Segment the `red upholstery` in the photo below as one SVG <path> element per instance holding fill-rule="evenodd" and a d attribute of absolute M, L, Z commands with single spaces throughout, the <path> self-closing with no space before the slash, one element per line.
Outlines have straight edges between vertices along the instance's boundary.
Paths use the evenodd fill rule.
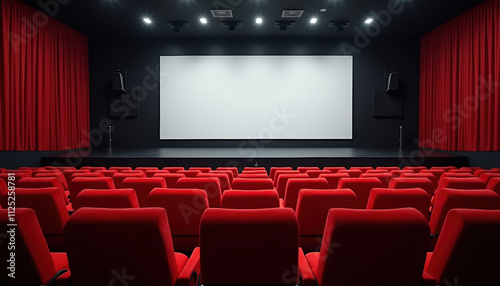
<path fill-rule="evenodd" d="M 445 172 L 444 170 L 436 169 L 432 170 L 424 170 L 419 173 L 420 174 L 433 174 L 435 178 L 436 182 L 436 188 L 438 183 L 441 177 Z"/>
<path fill-rule="evenodd" d="M 44 285 L 50 281 L 52 277 L 56 275 L 57 271 L 69 268 L 66 256 L 62 253 L 58 255 L 51 255 L 45 241 L 34 211 L 30 209 L 17 208 L 15 216 L 17 225 L 15 235 L 15 280 L 7 276 L 10 271 L 7 270 L 7 261 L 10 257 L 11 250 L 7 248 L 7 238 L 2 238 L 2 247 L 0 247 L 0 257 L 2 257 L 0 264 L 0 285 L 13 285 L 13 281 L 21 285 Z M 7 225 L 10 223 L 7 210 L 0 210 L 0 233 L 7 234 L 11 227 Z"/>
<path fill-rule="evenodd" d="M 481 174 L 486 173 L 500 173 L 500 168 L 493 168 L 491 169 L 481 169 L 475 170 L 474 175 L 474 176 L 479 177 L 480 177 Z"/>
<path fill-rule="evenodd" d="M 406 166 L 402 169 L 405 170 L 411 170 L 415 172 L 416 173 L 418 173 L 424 170 L 427 170 L 428 168 L 424 166 Z"/>
<path fill-rule="evenodd" d="M 121 185 L 123 181 L 127 178 L 137 177 L 140 178 L 146 178 L 146 175 L 143 173 L 117 173 L 112 176 L 112 177 L 114 184 L 116 187 L 117 188 L 121 188 Z"/>
<path fill-rule="evenodd" d="M 74 178 L 81 177 L 104 177 L 104 175 L 103 173 L 99 173 L 95 172 L 97 173 L 76 173 L 72 174 L 68 182 L 68 183 L 72 181 Z"/>
<path fill-rule="evenodd" d="M 16 170 L 11 170 L 7 169 L 3 171 L 5 172 L 3 173 L 8 173 L 21 174 L 25 174 L 29 175 L 30 178 L 31 176 L 33 171 L 32 169 Z"/>
<path fill-rule="evenodd" d="M 487 184 L 489 183 L 490 179 L 496 177 L 500 177 L 500 173 L 484 173 L 479 176 L 479 177 L 481 180 Z"/>
<path fill-rule="evenodd" d="M 287 184 L 288 180 L 292 178 L 308 178 L 310 177 L 306 174 L 302 173 L 293 173 L 289 174 L 278 174 L 276 186 L 276 189 L 280 198 L 284 198 Z"/>
<path fill-rule="evenodd" d="M 268 190 L 229 190 L 224 192 L 222 198 L 221 208 L 242 209 L 250 209 L 267 208 L 280 207 L 279 197 L 277 193 L 273 188 Z"/>
<path fill-rule="evenodd" d="M 238 168 L 236 167 L 219 167 L 215 170 L 220 171 L 226 171 L 228 170 L 232 172 L 233 174 L 233 178 L 239 177 L 238 176 Z"/>
<path fill-rule="evenodd" d="M 229 179 L 229 183 L 230 187 L 234 178 L 234 175 L 232 171 L 228 170 L 214 170 L 216 171 L 212 171 L 208 173 L 222 174 L 226 174 L 228 177 Z"/>
<path fill-rule="evenodd" d="M 117 271 L 118 275 L 123 273 L 133 278 L 126 281 L 128 285 L 164 285 L 169 286 L 180 285 L 188 285 L 179 281 L 182 268 L 190 263 L 185 255 L 178 253 L 174 253 L 166 211 L 160 208 L 137 208 L 121 209 L 83 208 L 73 214 L 67 223 L 64 231 L 67 247 L 72 279 L 75 285 L 109 285 L 112 278 L 117 278 L 112 274 Z"/>
<path fill-rule="evenodd" d="M 172 174 L 169 171 L 165 170 L 145 170 L 144 173 L 145 173 L 147 177 L 152 177 L 156 174 L 158 173 L 163 174 Z"/>
<path fill-rule="evenodd" d="M 205 210 L 209 207 L 207 193 L 203 190 L 197 189 L 154 188 L 148 196 L 147 203 L 147 207 L 160 207 L 165 209 L 168 215 L 169 224 L 175 251 L 182 251 L 191 252 L 194 248 L 199 246 L 199 231 L 201 218 Z"/>
<path fill-rule="evenodd" d="M 263 171 L 267 172 L 265 168 L 266 167 L 244 167 L 243 172 L 246 171 Z"/>
<path fill-rule="evenodd" d="M 341 170 L 348 170 L 344 167 L 324 167 L 323 170 L 324 170 L 331 171 L 329 172 L 336 174 L 334 173 L 338 173 Z"/>
<path fill-rule="evenodd" d="M 333 174 L 323 174 L 318 177 L 326 179 L 329 185 L 329 188 L 333 189 L 337 188 L 339 182 L 341 178 L 350 178 L 349 174 L 345 173 L 337 173 Z"/>
<path fill-rule="evenodd" d="M 145 172 L 149 170 L 159 170 L 159 168 L 157 167 L 137 167 L 133 170 L 139 171 L 143 171 Z"/>
<path fill-rule="evenodd" d="M 311 178 L 320 178 L 318 177 L 322 174 L 333 174 L 330 171 L 326 170 L 309 170 L 305 173 Z"/>
<path fill-rule="evenodd" d="M 43 173 L 38 173 L 33 176 L 33 177 L 37 178 L 40 177 L 54 177 L 58 178 L 61 182 L 62 186 L 63 186 L 64 190 L 68 190 L 68 184 L 62 172 L 41 172 Z"/>
<path fill-rule="evenodd" d="M 434 277 L 439 285 L 480 285 L 500 285 L 500 242 L 500 210 L 492 210 L 454 209 L 449 212 L 441 232 L 440 236 L 433 253 L 429 253 L 426 263 L 425 272 Z"/>
<path fill-rule="evenodd" d="M 487 189 L 489 189 L 495 192 L 499 195 L 500 195 L 500 178 L 492 178 L 489 182 L 487 186 Z"/>
<path fill-rule="evenodd" d="M 229 177 L 228 177 L 227 173 L 218 173 L 210 172 L 208 173 L 201 173 L 196 176 L 199 177 L 211 177 L 218 178 L 221 186 L 221 189 L 222 193 L 231 188 L 229 181 Z"/>
<path fill-rule="evenodd" d="M 175 173 L 182 174 L 183 174 L 187 177 L 195 177 L 198 175 L 196 174 L 203 173 L 199 170 L 180 170 Z"/>
<path fill-rule="evenodd" d="M 371 190 L 366 209 L 388 209 L 412 207 L 418 210 L 428 221 L 429 217 L 430 197 L 426 191 L 420 188 L 397 189 L 381 188 L 375 188 Z"/>
<path fill-rule="evenodd" d="M 75 212 L 80 208 L 85 207 L 108 208 L 140 208 L 135 190 L 130 188 L 123 188 L 121 189 L 85 189 L 80 192 L 72 202 Z"/>
<path fill-rule="evenodd" d="M 61 173 L 62 175 L 62 171 L 58 169 L 46 170 L 48 169 L 32 169 L 31 175 L 33 178 L 36 174 L 45 173 Z"/>
<path fill-rule="evenodd" d="M 34 210 L 38 220 L 41 229 L 46 239 L 47 245 L 51 251 L 65 251 L 63 235 L 63 228 L 69 217 L 64 199 L 61 196 L 60 189 L 56 187 L 49 187 L 45 188 L 16 188 L 16 208 L 29 208 Z"/>
<path fill-rule="evenodd" d="M 363 172 L 364 173 L 369 170 L 374 170 L 374 168 L 372 167 L 352 167 L 348 170 L 359 170 Z"/>
<path fill-rule="evenodd" d="M 297 205 L 298 194 L 301 189 L 329 189 L 328 183 L 326 179 L 320 178 L 292 178 L 287 181 L 284 199 L 284 207 L 289 207 L 295 210 Z"/>
<path fill-rule="evenodd" d="M 429 225 L 431 229 L 431 233 L 435 235 L 439 235 L 447 214 L 448 214 L 449 210 L 457 208 L 484 209 L 500 209 L 500 196 L 492 191 L 490 190 L 467 190 L 443 188 L 436 197 L 436 201 L 430 218 Z"/>
<path fill-rule="evenodd" d="M 474 170 L 473 169 L 461 167 L 460 169 L 452 169 L 447 172 L 451 173 L 465 173 L 474 174 Z"/>
<path fill-rule="evenodd" d="M 438 185 L 438 180 L 433 173 L 425 173 L 419 172 L 421 173 L 405 173 L 401 174 L 400 178 L 428 178 L 433 184 L 435 189 Z"/>
<path fill-rule="evenodd" d="M 360 176 L 360 178 L 378 178 L 382 184 L 383 187 L 386 188 L 388 187 L 390 182 L 393 177 L 390 173 L 368 173 L 369 171 L 368 169 L 368 171 Z"/>
<path fill-rule="evenodd" d="M 9 201 L 8 196 L 9 193 L 6 181 L 0 180 L 0 204 L 1 208 L 7 209 Z M 13 205 L 15 202 L 14 200 Z M 11 201 L 13 200 L 12 198 Z"/>
<path fill-rule="evenodd" d="M 474 176 L 468 173 L 452 173 L 446 172 L 442 174 L 439 181 L 438 182 L 438 187 L 444 179 L 445 178 L 449 177 L 458 178 L 467 178 L 474 177 Z"/>
<path fill-rule="evenodd" d="M 297 167 L 297 171 L 299 171 L 301 173 L 305 173 L 309 170 L 320 170 L 320 168 L 318 167 Z"/>
<path fill-rule="evenodd" d="M 164 179 L 168 188 L 175 188 L 177 184 L 177 182 L 180 178 L 184 178 L 187 177 L 183 174 L 179 173 L 168 173 L 170 174 L 164 173 L 157 173 L 152 177 L 160 177 Z"/>
<path fill-rule="evenodd" d="M 69 185 L 70 196 L 73 200 L 83 189 L 116 189 L 112 178 L 106 177 L 94 177 L 96 178 L 88 177 L 80 177 L 72 180 Z"/>
<path fill-rule="evenodd" d="M 29 174 L 25 173 L 15 173 L 15 181 L 13 181 L 17 183 L 20 179 L 25 178 L 30 178 L 31 176 Z M 0 180 L 2 180 L 6 182 L 8 182 L 9 173 L 0 173 Z"/>
<path fill-rule="evenodd" d="M 213 170 L 209 167 L 190 167 L 189 170 L 198 170 L 202 172 L 203 173 L 207 173 Z"/>
<path fill-rule="evenodd" d="M 315 251 L 319 251 L 321 245 L 322 237 L 329 209 L 334 208 L 356 208 L 358 205 L 358 201 L 357 197 L 351 189 L 333 189 L 324 190 L 302 189 L 298 195 L 296 214 L 300 231 L 300 247 L 306 252 Z"/>
<path fill-rule="evenodd" d="M 420 188 L 426 191 L 429 195 L 431 198 L 434 194 L 435 188 L 431 181 L 427 178 L 416 178 L 401 177 L 397 178 L 393 178 L 389 184 L 389 188 L 394 189 Z"/>
<path fill-rule="evenodd" d="M 274 182 L 275 180 L 275 175 L 276 171 L 281 170 L 285 170 L 290 171 L 294 170 L 290 167 L 271 167 L 270 169 L 269 178 L 273 179 Z"/>
<path fill-rule="evenodd" d="M 264 168 L 262 169 L 244 169 L 240 174 L 240 175 L 243 174 L 265 174 L 267 177 L 267 172 Z"/>
<path fill-rule="evenodd" d="M 129 174 L 144 174 L 145 176 L 145 172 L 140 170 L 123 170 L 118 173 Z"/>
<path fill-rule="evenodd" d="M 106 170 L 106 168 L 104 167 L 97 167 L 87 166 L 83 166 L 85 167 L 81 167 L 80 170 L 91 170 L 89 171 L 94 172 L 100 170 Z"/>
<path fill-rule="evenodd" d="M 362 170 L 354 169 L 350 169 L 348 170 L 341 170 L 337 173 L 340 174 L 344 174 L 344 173 L 349 175 L 349 177 L 354 178 L 359 178 L 363 172 Z"/>
<path fill-rule="evenodd" d="M 61 181 L 57 178 L 51 177 L 47 177 L 49 178 L 24 178 L 20 180 L 16 183 L 16 188 L 36 188 L 55 187 L 59 189 L 61 195 L 64 199 L 65 203 L 68 204 L 69 202 L 67 195 L 64 191 Z"/>
<path fill-rule="evenodd" d="M 257 179 L 242 178 L 241 175 L 239 177 L 233 180 L 232 187 L 233 189 L 246 190 L 257 190 L 274 189 L 274 185 L 272 180 L 268 178 L 255 178 Z"/>
<path fill-rule="evenodd" d="M 45 169 L 50 170 L 57 170 L 61 171 L 70 170 L 76 170 L 76 167 L 70 166 L 45 166 Z"/>
<path fill-rule="evenodd" d="M 281 175 L 288 174 L 302 174 L 299 171 L 295 170 L 277 170 L 274 175 L 273 180 L 275 187 L 277 187 L 277 184 Z"/>
<path fill-rule="evenodd" d="M 215 207 L 219 208 L 221 205 L 221 198 L 222 194 L 219 180 L 215 178 L 182 178 L 177 181 L 176 188 L 191 189 L 202 189 L 206 191 L 210 207 Z"/>
<path fill-rule="evenodd" d="M 164 179 L 159 177 L 154 177 L 152 178 L 126 178 L 121 184 L 120 188 L 131 188 L 135 190 L 139 204 L 142 207 L 146 206 L 147 198 L 151 191 L 155 188 L 165 188 L 167 187 L 166 183 Z"/>
<path fill-rule="evenodd" d="M 395 166 L 391 166 L 387 167 L 380 166 L 375 168 L 377 169 L 375 170 L 385 170 L 389 172 L 395 170 L 400 170 L 400 168 Z"/>
<path fill-rule="evenodd" d="M 130 171 L 134 170 L 130 167 L 109 167 L 108 170 L 115 170 L 119 172 L 121 172 L 125 170 L 130 170 Z"/>
<path fill-rule="evenodd" d="M 383 185 L 378 178 L 343 178 L 339 180 L 338 188 L 348 188 L 354 191 L 358 198 L 358 208 L 366 208 L 367 203 L 370 193 L 371 189 L 376 188 L 382 188 Z"/>
<path fill-rule="evenodd" d="M 170 172 L 171 173 L 177 173 L 178 171 L 185 170 L 183 167 L 166 167 L 162 168 L 162 170 L 166 170 Z"/>
<path fill-rule="evenodd" d="M 298 227 L 294 212 L 290 209 L 273 208 L 271 209 L 245 210 L 225 209 L 207 209 L 203 215 L 200 228 L 201 284 L 254 284 L 297 285 L 297 271 L 292 271 L 298 266 Z"/>
<path fill-rule="evenodd" d="M 390 171 L 388 170 L 374 169 L 376 170 L 368 170 L 364 173 L 367 174 L 390 174 Z"/>
<path fill-rule="evenodd" d="M 444 173 L 440 180 L 438 188 L 436 189 L 435 196 L 439 195 L 440 190 L 444 188 L 461 189 L 486 189 L 487 184 L 478 178 L 474 177 L 445 177 Z M 432 199 L 431 204 L 434 205 L 436 197 Z"/>
<path fill-rule="evenodd" d="M 112 177 L 114 174 L 119 173 L 118 171 L 114 170 L 97 170 L 93 173 L 101 173 L 106 177 Z"/>
<path fill-rule="evenodd" d="M 265 173 L 240 173 L 237 179 L 267 179 L 268 177 L 269 176 Z"/>
<path fill-rule="evenodd" d="M 428 245 L 429 229 L 427 222 L 419 212 L 411 207 L 402 209 L 378 210 L 333 209 L 329 211 L 320 252 L 306 253 L 306 257 L 317 280 L 319 286 L 334 285 L 383 285 L 390 286 L 413 285 L 420 285 L 426 254 L 426 249 Z"/>

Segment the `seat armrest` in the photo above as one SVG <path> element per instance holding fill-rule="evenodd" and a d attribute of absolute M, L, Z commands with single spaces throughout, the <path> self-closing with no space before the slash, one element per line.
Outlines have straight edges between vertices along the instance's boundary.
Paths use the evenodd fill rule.
<path fill-rule="evenodd" d="M 280 206 L 280 208 L 284 208 L 284 199 L 280 198 L 279 200 Z"/>
<path fill-rule="evenodd" d="M 436 286 L 437 284 L 436 279 L 429 274 L 425 271 L 423 271 L 422 277 L 422 281 L 421 285 L 424 286 Z"/>
<path fill-rule="evenodd" d="M 193 251 L 186 264 L 180 273 L 177 279 L 177 286 L 192 286 L 197 285 L 197 280 L 199 279 L 200 267 L 200 250 L 197 246 Z"/>
<path fill-rule="evenodd" d="M 299 246 L 299 278 L 302 286 L 316 286 L 316 281 L 313 273 L 307 261 L 303 251 Z"/>
<path fill-rule="evenodd" d="M 53 286 L 68 286 L 72 285 L 71 278 L 71 272 L 68 270 L 62 270 L 58 272 L 51 281 L 54 280 L 52 283 L 47 283 L 46 286 L 52 285 Z M 54 279 L 55 277 L 55 281 Z"/>

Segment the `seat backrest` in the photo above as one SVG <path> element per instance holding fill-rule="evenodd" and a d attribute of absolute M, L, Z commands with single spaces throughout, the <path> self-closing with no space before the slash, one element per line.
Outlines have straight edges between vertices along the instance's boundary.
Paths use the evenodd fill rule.
<path fill-rule="evenodd" d="M 264 173 L 242 173 L 238 175 L 238 179 L 267 179 L 268 177 L 268 175 Z"/>
<path fill-rule="evenodd" d="M 121 189 L 85 189 L 80 192 L 73 201 L 72 205 L 75 211 L 83 207 L 106 208 L 140 208 L 139 203 L 136 194 L 135 190 L 130 188 L 123 188 Z"/>
<path fill-rule="evenodd" d="M 231 188 L 229 179 L 228 174 L 224 173 L 220 173 L 211 172 L 207 173 L 201 173 L 196 176 L 199 177 L 211 177 L 218 178 L 221 186 L 221 189 L 222 193 Z"/>
<path fill-rule="evenodd" d="M 164 179 L 168 188 L 175 188 L 177 184 L 177 181 L 181 178 L 183 178 L 187 177 L 183 174 L 179 173 L 157 173 L 153 175 L 153 178 L 158 177 L 160 177 Z"/>
<path fill-rule="evenodd" d="M 290 167 L 271 167 L 270 169 L 269 178 L 273 179 L 274 182 L 274 179 L 276 171 L 281 170 L 286 170 L 290 171 L 294 170 Z"/>
<path fill-rule="evenodd" d="M 368 170 L 367 172 L 361 175 L 360 178 L 378 178 L 382 184 L 383 188 L 387 188 L 390 182 L 393 177 L 390 173 L 368 173 Z"/>
<path fill-rule="evenodd" d="M 248 284 L 293 285 L 297 284 L 297 273 L 290 270 L 298 265 L 298 227 L 294 212 L 290 209 L 284 208 L 273 208 L 269 209 L 247 210 L 225 209 L 207 209 L 202 217 L 200 231 L 200 250 L 201 284 Z M 290 273 L 287 279 L 283 279 L 284 273 Z"/>
<path fill-rule="evenodd" d="M 166 167 L 162 168 L 162 170 L 166 170 L 170 172 L 171 173 L 177 173 L 178 171 L 185 170 L 183 167 Z"/>
<path fill-rule="evenodd" d="M 144 174 L 146 173 L 136 172 L 138 173 L 117 173 L 112 176 L 113 181 L 116 188 L 121 188 L 121 185 L 123 181 L 127 178 L 137 177 L 140 178 L 144 178 L 148 177 Z"/>
<path fill-rule="evenodd" d="M 81 170 L 91 170 L 89 171 L 94 172 L 100 170 L 106 170 L 106 168 L 101 166 L 101 167 L 85 166 L 84 166 L 79 169 Z"/>
<path fill-rule="evenodd" d="M 97 170 L 93 172 L 96 173 L 100 173 L 104 175 L 102 176 L 108 177 L 112 177 L 114 174 L 119 173 L 118 171 L 114 170 Z"/>
<path fill-rule="evenodd" d="M 63 174 L 68 184 L 71 180 L 71 176 L 74 174 L 79 173 L 93 173 L 90 170 L 86 169 L 82 169 L 78 170 L 67 170 L 63 171 Z"/>
<path fill-rule="evenodd" d="M 124 170 L 131 171 L 133 170 L 132 167 L 122 167 L 112 166 L 114 167 L 109 167 L 108 170 L 115 170 L 119 172 L 126 171 Z"/>
<path fill-rule="evenodd" d="M 0 180 L 0 206 L 5 209 L 8 208 L 8 201 L 9 193 L 7 184 L 4 180 Z"/>
<path fill-rule="evenodd" d="M 64 232 L 65 240 L 72 279 L 75 285 L 108 285 L 114 271 L 118 273 L 126 273 L 134 276 L 133 281 L 128 281 L 130 285 L 163 285 L 174 286 L 179 272 L 176 263 L 166 210 L 159 208 L 140 208 L 118 209 L 94 208 L 82 208 L 73 214 L 67 223 Z M 139 257 L 147 258 L 147 264 L 143 259 Z"/>
<path fill-rule="evenodd" d="M 400 168 L 396 166 L 379 166 L 374 169 L 379 170 L 385 170 L 389 172 L 395 170 L 400 170 Z"/>
<path fill-rule="evenodd" d="M 301 189 L 329 189 L 328 183 L 326 179 L 320 178 L 292 178 L 287 181 L 285 192 L 284 201 L 284 206 L 292 208 L 294 210 L 296 209 L 298 194 Z"/>
<path fill-rule="evenodd" d="M 233 179 L 234 179 L 234 175 L 232 171 L 230 170 L 215 170 L 208 173 L 222 174 L 226 174 L 228 176 L 229 180 L 229 185 L 231 186 Z"/>
<path fill-rule="evenodd" d="M 400 178 L 428 178 L 433 184 L 435 189 L 437 187 L 438 181 L 434 174 L 430 173 L 424 173 L 420 172 L 418 173 L 405 173 L 401 174 Z"/>
<path fill-rule="evenodd" d="M 202 172 L 203 173 L 207 173 L 213 170 L 209 167 L 191 167 L 187 170 L 198 170 Z"/>
<path fill-rule="evenodd" d="M 61 182 L 62 185 L 65 191 L 66 190 L 68 189 L 68 184 L 62 172 L 42 172 L 34 175 L 32 176 L 36 178 L 49 177 L 54 177 L 58 178 Z"/>
<path fill-rule="evenodd" d="M 78 194 L 84 189 L 114 189 L 115 187 L 114 183 L 112 178 L 108 177 L 80 177 L 72 180 L 69 185 L 70 196 L 72 200 L 77 197 Z"/>
<path fill-rule="evenodd" d="M 274 177 L 272 177 L 275 187 L 277 187 L 278 182 L 281 175 L 288 174 L 302 174 L 299 171 L 295 170 L 277 170 L 274 175 Z"/>
<path fill-rule="evenodd" d="M 405 208 L 401 209 L 379 210 L 333 209 L 329 211 L 320 252 L 316 278 L 319 285 L 385 285 L 389 286 L 412 285 L 420 285 L 429 239 L 429 228 L 427 222 L 420 212 L 412 208 Z"/>
<path fill-rule="evenodd" d="M 168 215 L 171 234 L 175 236 L 180 236 L 199 235 L 199 231 L 201 218 L 204 212 L 209 206 L 207 192 L 201 189 L 187 189 L 165 188 L 154 188 L 148 196 L 146 207 L 159 207 L 165 209 Z"/>
<path fill-rule="evenodd" d="M 419 188 L 420 188 L 426 191 L 429 195 L 431 198 L 434 194 L 435 190 L 435 188 L 432 182 L 427 178 L 419 177 L 421 178 L 410 177 L 412 178 L 404 177 L 400 177 L 396 178 L 393 178 L 389 184 L 388 188 L 395 189 Z"/>
<path fill-rule="evenodd" d="M 241 178 L 241 174 L 239 177 L 234 179 L 232 184 L 232 188 L 234 189 L 245 190 L 258 190 L 273 189 L 274 185 L 272 180 L 268 178 Z"/>
<path fill-rule="evenodd" d="M 280 198 L 284 198 L 285 194 L 286 186 L 289 179 L 294 178 L 309 178 L 308 174 L 302 173 L 293 173 L 287 174 L 289 173 L 285 174 L 278 174 L 276 185 L 276 189 Z"/>
<path fill-rule="evenodd" d="M 382 188 L 383 185 L 378 178 L 369 177 L 371 178 L 343 178 L 339 180 L 338 188 L 348 188 L 354 191 L 358 198 L 358 204 L 359 202 L 358 208 L 362 208 L 362 209 L 366 208 L 366 207 L 370 193 L 373 188 Z"/>
<path fill-rule="evenodd" d="M 277 193 L 274 189 L 267 190 L 229 190 L 223 193 L 222 199 L 221 208 L 240 209 L 249 209 L 270 208 L 279 207 L 280 205 L 279 198 Z"/>
<path fill-rule="evenodd" d="M 357 197 L 353 191 L 349 189 L 327 189 L 323 190 L 303 189 L 299 191 L 297 203 L 296 214 L 301 236 L 321 236 L 323 233 L 329 209 L 334 208 L 357 208 L 358 204 L 358 200 Z"/>
<path fill-rule="evenodd" d="M 424 166 L 406 166 L 402 168 L 404 169 L 402 170 L 411 170 L 415 172 L 416 173 L 418 173 L 424 170 L 427 170 L 428 168 Z"/>
<path fill-rule="evenodd" d="M 412 207 L 421 212 L 427 221 L 429 218 L 430 196 L 426 191 L 420 188 L 397 189 L 381 188 L 375 188 L 371 190 L 366 209 L 388 209 Z"/>
<path fill-rule="evenodd" d="M 372 167 L 352 167 L 348 169 L 351 170 L 359 170 L 363 172 L 364 173 L 369 170 L 374 170 L 374 168 Z"/>
<path fill-rule="evenodd" d="M 424 170 L 418 173 L 423 174 L 433 174 L 435 178 L 436 182 L 435 180 L 436 187 L 438 183 L 440 179 L 440 178 L 445 172 L 444 170 L 436 169 L 432 170 Z"/>
<path fill-rule="evenodd" d="M 146 177 L 152 177 L 156 174 L 158 173 L 167 174 L 172 174 L 169 171 L 165 170 L 145 170 L 144 172 L 146 175 Z"/>
<path fill-rule="evenodd" d="M 453 169 L 457 169 L 457 167 L 453 166 L 433 166 L 435 167 L 431 167 L 430 170 L 440 169 L 441 170 L 445 170 L 443 171 L 447 172 Z"/>
<path fill-rule="evenodd" d="M 311 178 L 317 178 L 322 174 L 333 174 L 330 171 L 326 170 L 309 170 L 305 173 Z"/>
<path fill-rule="evenodd" d="M 500 209 L 500 196 L 491 190 L 479 189 L 481 190 L 468 190 L 443 188 L 437 195 L 434 207 L 429 221 L 429 225 L 431 229 L 431 233 L 435 235 L 439 235 L 447 214 L 452 209 L 459 208 L 482 209 Z"/>
<path fill-rule="evenodd" d="M 329 172 L 336 174 L 334 173 L 338 173 L 341 170 L 348 170 L 344 167 L 324 167 L 323 170 L 324 170 L 331 171 Z"/>
<path fill-rule="evenodd" d="M 337 173 L 333 174 L 322 174 L 318 177 L 326 179 L 329 185 L 329 188 L 334 189 L 336 189 L 341 178 L 350 178 L 349 174 L 345 173 Z"/>
<path fill-rule="evenodd" d="M 350 169 L 348 170 L 341 170 L 337 173 L 340 174 L 344 174 L 344 173 L 349 175 L 349 177 L 354 178 L 359 178 L 363 172 L 362 170 L 354 169 Z"/>
<path fill-rule="evenodd" d="M 176 188 L 189 189 L 202 189 L 206 191 L 210 207 L 215 207 L 219 208 L 221 205 L 221 200 L 222 194 L 219 180 L 215 178 L 202 178 L 199 177 L 195 178 L 182 178 L 177 181 Z"/>
<path fill-rule="evenodd" d="M 305 173 L 309 170 L 320 170 L 320 168 L 318 167 L 314 167 L 315 166 L 311 167 L 297 167 L 297 169 L 295 169 L 301 173 Z"/>
<path fill-rule="evenodd" d="M 491 179 L 496 177 L 500 177 L 500 173 L 484 173 L 479 176 L 479 177 L 481 180 L 487 184 L 488 184 Z"/>
<path fill-rule="evenodd" d="M 493 191 L 499 195 L 500 195 L 500 178 L 492 178 L 489 182 L 487 186 L 487 189 L 489 189 Z"/>
<path fill-rule="evenodd" d="M 394 178 L 400 177 L 402 175 L 400 174 L 407 173 L 416 173 L 415 171 L 411 170 L 391 170 L 390 173 Z"/>
<path fill-rule="evenodd" d="M 35 211 L 40 227 L 44 235 L 62 235 L 64 226 L 69 217 L 64 200 L 61 196 L 59 188 L 53 187 L 49 187 L 45 188 L 16 188 L 16 207 L 21 208 L 29 208 Z"/>
<path fill-rule="evenodd" d="M 143 172 L 150 170 L 159 170 L 159 168 L 157 167 L 137 167 L 133 170 L 140 171 L 145 171 Z"/>
<path fill-rule="evenodd" d="M 439 181 L 438 182 L 438 186 L 440 186 L 442 182 L 445 178 L 469 178 L 474 177 L 474 176 L 468 173 L 452 173 L 446 172 L 442 174 Z"/>
<path fill-rule="evenodd" d="M 445 221 L 434 251 L 430 259 L 427 263 L 425 271 L 433 277 L 434 277 L 439 285 L 446 285 L 452 283 L 456 283 L 453 285 L 500 285 L 500 242 L 500 210 L 453 209 L 449 211 Z"/>
<path fill-rule="evenodd" d="M 25 173 L 15 173 L 14 178 L 14 182 L 16 182 L 16 183 L 21 179 L 25 178 L 29 178 L 31 177 L 29 174 Z M 0 173 L 0 180 L 2 180 L 6 182 L 6 184 L 9 180 L 9 177 L 13 177 L 8 174 L 10 173 Z"/>
<path fill-rule="evenodd" d="M 11 256 L 11 251 L 7 246 L 7 238 L 2 238 L 2 247 L 0 247 L 0 255 L 2 258 L 0 273 L 0 285 L 12 285 L 13 281 L 19 284 L 36 285 L 45 285 L 56 273 L 56 269 L 47 245 L 39 225 L 34 211 L 30 209 L 16 208 L 15 218 L 17 225 L 15 229 L 15 279 L 7 276 L 10 271 L 8 269 L 7 261 Z M 12 227 L 8 226 L 11 222 L 8 210 L 1 209 L 0 212 L 0 233 L 11 235 L 10 231 Z"/>
<path fill-rule="evenodd" d="M 125 179 L 121 184 L 120 188 L 131 188 L 135 190 L 140 207 L 145 207 L 149 193 L 155 188 L 165 188 L 167 187 L 166 183 L 164 179 L 160 177 L 144 178 L 135 178 L 131 177 Z"/>
<path fill-rule="evenodd" d="M 233 174 L 233 178 L 239 177 L 238 176 L 238 168 L 236 167 L 219 167 L 215 170 L 220 171 L 226 171 L 228 170 L 232 172 Z"/>
<path fill-rule="evenodd" d="M 439 193 L 442 188 L 462 189 L 486 189 L 487 184 L 480 179 L 475 177 L 456 177 L 444 176 L 447 174 L 443 174 L 441 178 L 438 186 L 435 192 L 436 197 Z M 462 173 L 453 173 L 459 175 Z"/>
<path fill-rule="evenodd" d="M 99 172 L 95 172 L 93 173 L 76 173 L 72 174 L 69 180 L 70 183 L 73 179 L 80 177 L 104 177 L 104 174 Z"/>
<path fill-rule="evenodd" d="M 16 183 L 16 188 L 36 188 L 55 187 L 59 189 L 60 193 L 64 200 L 66 204 L 70 203 L 64 191 L 64 188 L 61 182 L 58 178 L 53 177 L 41 178 L 34 178 L 28 177 L 30 178 L 24 178 L 20 180 Z"/>
<path fill-rule="evenodd" d="M 500 168 L 494 168 L 490 169 L 479 169 L 475 170 L 474 175 L 476 177 L 480 177 L 481 174 L 486 173 L 500 173 Z"/>

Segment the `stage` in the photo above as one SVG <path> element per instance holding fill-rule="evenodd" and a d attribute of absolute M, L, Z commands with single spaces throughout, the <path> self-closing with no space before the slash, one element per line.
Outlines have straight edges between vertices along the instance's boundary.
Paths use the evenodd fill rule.
<path fill-rule="evenodd" d="M 242 168 L 248 166 L 256 166 L 269 168 L 273 166 L 289 166 L 295 168 L 299 166 L 317 166 L 321 168 L 327 166 L 343 166 L 347 167 L 360 166 L 414 166 L 418 165 L 430 167 L 435 166 L 468 166 L 468 157 L 455 155 L 439 151 L 424 149 L 397 149 L 341 148 L 164 148 L 142 149 L 125 149 L 114 148 L 110 149 L 87 149 L 63 153 L 54 156 L 42 157 L 42 166 L 52 165 L 81 167 L 86 166 L 102 166 L 106 167 L 117 166 L 155 166 L 159 167 L 172 166 L 182 166 L 186 168 L 193 166 L 199 166 L 215 168 L 222 166 L 234 166 Z"/>

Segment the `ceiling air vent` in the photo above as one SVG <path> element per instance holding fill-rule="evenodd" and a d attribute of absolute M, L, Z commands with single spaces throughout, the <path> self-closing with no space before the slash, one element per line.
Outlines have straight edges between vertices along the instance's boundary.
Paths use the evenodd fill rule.
<path fill-rule="evenodd" d="M 287 9 L 282 11 L 282 18 L 300 18 L 304 12 L 304 10 L 299 10 L 293 9 L 295 10 L 289 9 Z"/>
<path fill-rule="evenodd" d="M 231 18 L 233 17 L 232 10 L 210 10 L 213 17 L 216 18 Z"/>

